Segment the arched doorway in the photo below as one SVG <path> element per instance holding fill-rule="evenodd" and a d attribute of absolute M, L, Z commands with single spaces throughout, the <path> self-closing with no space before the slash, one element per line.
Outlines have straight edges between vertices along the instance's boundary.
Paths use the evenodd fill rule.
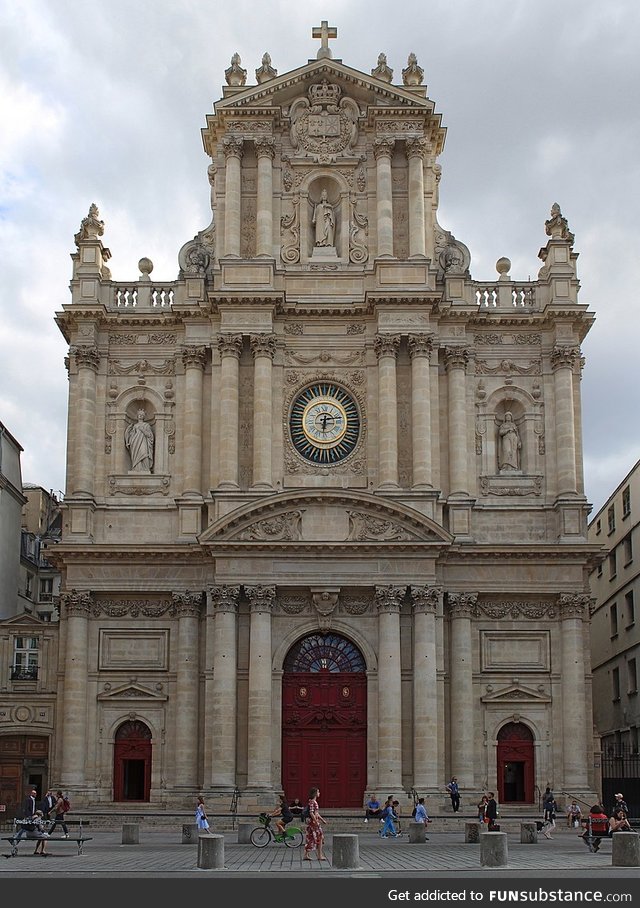
<path fill-rule="evenodd" d="M 287 798 L 299 797 L 304 803 L 309 787 L 316 786 L 321 790 L 321 803 L 327 807 L 361 807 L 366 783 L 366 737 L 367 733 L 365 661 L 360 651 L 350 640 L 333 633 L 317 633 L 306 637 L 296 643 L 285 657 L 283 683 L 282 746 L 282 785 Z"/>
<path fill-rule="evenodd" d="M 118 729 L 115 736 L 114 757 L 114 801 L 137 801 L 148 802 L 150 798 L 151 766 L 152 757 L 151 738 L 151 731 L 143 722 L 137 720 L 124 722 Z"/>
<path fill-rule="evenodd" d="M 499 798 L 502 803 L 534 803 L 534 741 L 532 731 L 522 723 L 511 722 L 501 728 L 498 735 L 497 760 L 497 783 Z"/>

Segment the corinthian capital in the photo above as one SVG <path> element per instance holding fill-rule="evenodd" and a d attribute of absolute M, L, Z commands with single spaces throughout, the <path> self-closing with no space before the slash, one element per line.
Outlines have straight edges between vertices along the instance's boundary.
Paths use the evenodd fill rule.
<path fill-rule="evenodd" d="M 588 594 L 576 593 L 574 594 L 561 594 L 558 599 L 559 615 L 561 619 L 568 619 L 577 618 L 583 620 L 589 615 L 589 607 L 591 603 L 591 598 Z"/>
<path fill-rule="evenodd" d="M 202 609 L 202 592 L 186 591 L 172 592 L 172 609 L 174 614 L 178 617 L 199 617 Z"/>
<path fill-rule="evenodd" d="M 374 350 L 377 357 L 379 359 L 384 356 L 391 356 L 396 358 L 400 344 L 400 335 L 376 335 L 374 342 Z"/>
<path fill-rule="evenodd" d="M 406 586 L 398 587 L 390 585 L 388 586 L 377 586 L 375 589 L 375 600 L 376 606 L 379 612 L 399 612 L 401 606 L 406 594 Z"/>
<path fill-rule="evenodd" d="M 233 135 L 226 135 L 222 141 L 223 152 L 226 158 L 235 157 L 242 158 L 243 152 L 243 140 L 241 137 Z"/>
<path fill-rule="evenodd" d="M 79 592 L 74 589 L 70 591 L 62 592 L 60 596 L 61 615 L 68 617 L 75 616 L 89 618 L 93 604 L 93 598 L 91 592 Z"/>
<path fill-rule="evenodd" d="M 258 585 L 256 586 L 244 586 L 244 592 L 246 597 L 250 603 L 251 612 L 271 612 L 275 598 L 276 590 L 276 586 L 268 586 Z"/>
<path fill-rule="evenodd" d="M 242 335 L 223 334 L 218 339 L 218 346 L 221 356 L 231 356 L 239 359 L 242 349 Z"/>
<path fill-rule="evenodd" d="M 272 334 L 259 334 L 250 336 L 250 345 L 252 353 L 254 357 L 262 356 L 266 356 L 273 359 L 276 351 L 276 337 Z"/>
<path fill-rule="evenodd" d="M 273 137 L 269 136 L 261 136 L 255 138 L 254 141 L 257 157 L 268 157 L 273 159 L 275 152 L 275 141 Z"/>
<path fill-rule="evenodd" d="M 433 334 L 410 334 L 408 340 L 408 346 L 409 354 L 411 358 L 423 357 L 430 358 L 434 345 Z"/>
<path fill-rule="evenodd" d="M 214 612 L 219 613 L 226 612 L 236 614 L 238 609 L 238 603 L 240 590 L 240 586 L 224 586 L 211 586 L 208 591 L 210 599 Z"/>
<path fill-rule="evenodd" d="M 423 160 L 429 148 L 429 144 L 425 138 L 421 137 L 409 137 L 405 141 L 407 158 L 418 157 Z"/>
<path fill-rule="evenodd" d="M 443 593 L 442 588 L 429 586 L 411 586 L 410 591 L 414 613 L 429 613 L 436 614 L 439 603 L 442 601 Z"/>
<path fill-rule="evenodd" d="M 70 346 L 69 352 L 75 359 L 76 364 L 78 368 L 82 367 L 90 369 L 97 372 L 99 366 L 100 356 L 97 347 L 86 345 Z"/>
<path fill-rule="evenodd" d="M 448 592 L 447 597 L 448 612 L 451 618 L 470 618 L 474 617 L 477 611 L 477 607 L 478 593 L 456 593 Z"/>
<path fill-rule="evenodd" d="M 205 346 L 190 345 L 183 347 L 181 352 L 183 364 L 185 368 L 192 367 L 204 369 L 206 354 L 206 350 Z"/>
<path fill-rule="evenodd" d="M 374 155 L 376 160 L 383 157 L 391 158 L 394 150 L 395 142 L 393 139 L 385 137 L 375 139 L 373 146 Z"/>
<path fill-rule="evenodd" d="M 579 347 L 571 345 L 555 345 L 551 354 L 551 364 L 553 371 L 563 368 L 573 369 L 576 364 L 580 365 L 580 360 L 581 356 Z"/>
<path fill-rule="evenodd" d="M 444 356 L 445 367 L 447 371 L 454 369 L 465 369 L 469 361 L 469 352 L 467 348 L 461 347 L 445 347 Z"/>

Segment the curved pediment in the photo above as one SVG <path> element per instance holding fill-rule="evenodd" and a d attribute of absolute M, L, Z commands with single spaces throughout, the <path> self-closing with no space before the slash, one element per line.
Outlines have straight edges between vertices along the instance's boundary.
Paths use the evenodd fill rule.
<path fill-rule="evenodd" d="M 282 546 L 289 548 L 330 545 L 348 548 L 366 546 L 404 547 L 450 545 L 453 538 L 439 524 L 412 508 L 400 503 L 368 493 L 339 490 L 299 490 L 276 495 L 247 505 L 228 514 L 207 528 L 200 538 L 200 543 L 205 546 Z"/>

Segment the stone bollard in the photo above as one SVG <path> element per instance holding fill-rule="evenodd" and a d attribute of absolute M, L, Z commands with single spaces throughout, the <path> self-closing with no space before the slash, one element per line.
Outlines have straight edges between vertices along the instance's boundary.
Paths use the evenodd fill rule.
<path fill-rule="evenodd" d="M 477 822 L 467 822 L 465 825 L 465 843 L 477 844 L 479 842 L 480 832 L 480 824 Z"/>
<path fill-rule="evenodd" d="M 128 845 L 139 844 L 139 825 L 136 823 L 125 823 L 122 827 L 122 844 Z"/>
<path fill-rule="evenodd" d="M 201 833 L 198 837 L 198 851 L 197 864 L 198 868 L 207 870 L 224 869 L 224 836 L 206 833 Z"/>
<path fill-rule="evenodd" d="M 535 823 L 521 823 L 520 826 L 521 844 L 534 844 L 538 842 L 538 835 L 537 824 Z"/>
<path fill-rule="evenodd" d="M 424 823 L 414 822 L 410 822 L 408 828 L 409 844 L 421 844 L 426 842 L 426 828 Z"/>
<path fill-rule="evenodd" d="M 196 824 L 182 824 L 182 844 L 197 844 L 198 836 L 198 828 Z"/>
<path fill-rule="evenodd" d="M 502 832 L 486 832 L 480 838 L 480 862 L 481 866 L 492 867 L 503 867 L 508 865 L 507 834 Z"/>
<path fill-rule="evenodd" d="M 615 832 L 612 836 L 612 866 L 617 866 L 636 867 L 640 866 L 640 837 L 636 832 L 621 831 Z"/>
<path fill-rule="evenodd" d="M 352 834 L 334 834 L 332 841 L 332 859 L 333 867 L 337 869 L 360 869 L 359 846 L 359 840 L 358 835 Z"/>
<path fill-rule="evenodd" d="M 238 844 L 251 844 L 250 834 L 255 827 L 255 824 L 249 823 L 240 823 L 238 827 Z"/>

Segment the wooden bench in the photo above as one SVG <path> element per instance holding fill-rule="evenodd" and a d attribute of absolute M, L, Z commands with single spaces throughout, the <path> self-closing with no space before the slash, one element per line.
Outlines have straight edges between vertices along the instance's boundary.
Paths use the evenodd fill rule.
<path fill-rule="evenodd" d="M 77 845 L 77 854 L 82 856 L 84 842 L 91 841 L 93 837 L 84 835 L 84 827 L 90 825 L 89 821 L 85 822 L 81 820 L 65 820 L 66 826 L 78 826 L 77 835 L 70 834 L 68 838 L 61 837 L 49 837 L 43 840 L 46 842 L 65 843 L 73 843 Z M 11 846 L 11 851 L 10 855 L 6 855 L 7 858 L 17 856 L 19 845 L 25 841 L 34 842 L 43 841 L 42 837 L 36 835 L 31 831 L 26 831 L 24 835 L 17 841 L 18 830 L 16 829 L 14 835 L 7 837 L 2 837 L 2 840 L 8 841 Z"/>

